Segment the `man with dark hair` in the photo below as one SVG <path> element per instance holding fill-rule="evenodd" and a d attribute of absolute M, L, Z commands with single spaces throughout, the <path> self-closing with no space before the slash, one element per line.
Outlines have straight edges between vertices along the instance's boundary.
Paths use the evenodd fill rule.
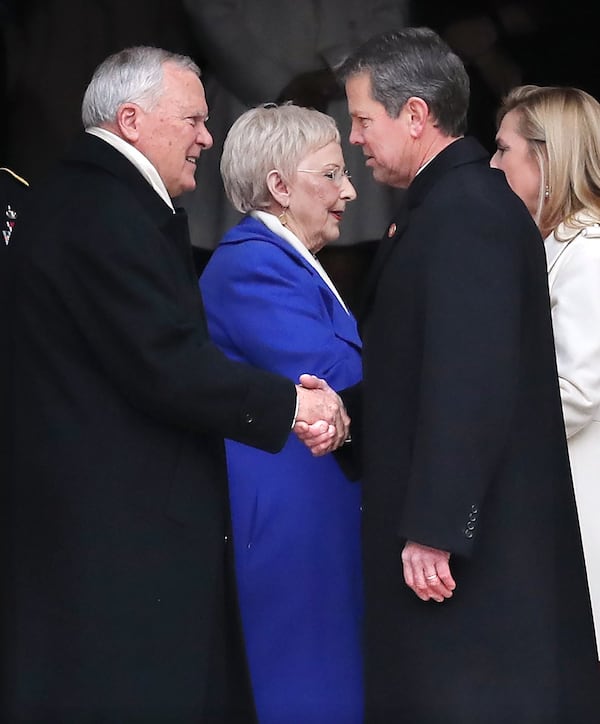
<path fill-rule="evenodd" d="M 543 244 L 530 214 L 509 187 L 502 173 L 489 168 L 489 154 L 472 138 L 464 137 L 470 87 L 462 62 L 434 32 L 422 27 L 376 37 L 357 50 L 342 68 L 352 125 L 350 140 L 360 146 L 376 181 L 408 190 L 381 244 L 367 282 L 362 320 L 364 383 L 342 394 L 354 421 L 353 437 L 362 438 L 364 493 L 363 532 L 366 593 L 366 721 L 384 724 L 507 724 L 591 723 L 598 720 L 597 669 L 592 625 L 558 390 Z"/>

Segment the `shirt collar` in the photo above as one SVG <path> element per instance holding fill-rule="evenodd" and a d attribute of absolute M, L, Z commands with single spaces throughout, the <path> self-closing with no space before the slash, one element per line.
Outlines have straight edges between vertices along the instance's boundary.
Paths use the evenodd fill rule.
<path fill-rule="evenodd" d="M 126 141 L 107 129 L 96 127 L 89 127 L 86 132 L 103 140 L 111 145 L 131 162 L 148 182 L 156 192 L 171 209 L 175 213 L 174 206 L 163 181 L 153 164 L 139 151 L 133 146 Z"/>

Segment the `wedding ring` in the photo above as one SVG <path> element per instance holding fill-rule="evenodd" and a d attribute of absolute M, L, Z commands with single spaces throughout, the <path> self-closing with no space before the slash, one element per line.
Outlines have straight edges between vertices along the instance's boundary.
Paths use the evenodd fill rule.
<path fill-rule="evenodd" d="M 431 574 L 433 575 L 426 576 L 426 580 L 431 581 L 432 581 L 438 578 L 438 575 L 436 574 Z"/>

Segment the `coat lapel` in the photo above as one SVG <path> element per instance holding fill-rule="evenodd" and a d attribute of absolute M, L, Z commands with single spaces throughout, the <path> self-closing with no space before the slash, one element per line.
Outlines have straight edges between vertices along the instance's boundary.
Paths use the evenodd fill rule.
<path fill-rule="evenodd" d="M 331 320 L 334 332 L 337 337 L 360 349 L 363 346 L 358 332 L 358 328 L 356 320 L 354 316 L 343 308 L 320 277 L 318 283 L 325 291 L 331 300 Z"/>
<path fill-rule="evenodd" d="M 547 260 L 547 271 L 549 275 L 562 255 L 573 240 L 574 239 L 569 239 L 568 241 L 560 242 L 556 240 L 554 233 L 545 240 L 545 248 Z"/>
<path fill-rule="evenodd" d="M 124 186 L 124 193 L 133 194 L 158 226 L 163 228 L 173 215 L 172 209 L 166 204 L 132 163 L 122 154 L 110 144 L 95 136 L 84 132 L 77 139 L 75 144 L 65 158 L 65 163 L 72 163 L 90 165 L 100 168 L 105 172 L 121 180 Z"/>
<path fill-rule="evenodd" d="M 335 334 L 342 339 L 360 348 L 361 344 L 355 317 L 344 309 L 327 284 L 314 267 L 287 242 L 269 229 L 260 221 L 247 215 L 241 222 L 227 232 L 219 244 L 252 243 L 253 239 L 272 244 L 277 247 L 297 265 L 306 269 L 315 283 L 322 291 L 323 296 L 330 301 L 329 307 L 331 319 Z"/>
<path fill-rule="evenodd" d="M 381 239 L 370 268 L 363 290 L 358 302 L 357 315 L 361 326 L 368 315 L 373 299 L 379 278 L 389 256 L 404 233 L 408 225 L 409 212 L 406 194 L 404 194 L 403 199 L 386 233 Z"/>
<path fill-rule="evenodd" d="M 487 152 L 474 138 L 460 138 L 453 142 L 437 155 L 414 179 L 404 194 L 397 212 L 381 242 L 371 266 L 358 307 L 358 316 L 361 330 L 370 311 L 379 278 L 390 255 L 407 229 L 411 210 L 419 205 L 440 177 L 454 167 L 468 163 L 479 162 L 490 157 Z"/>

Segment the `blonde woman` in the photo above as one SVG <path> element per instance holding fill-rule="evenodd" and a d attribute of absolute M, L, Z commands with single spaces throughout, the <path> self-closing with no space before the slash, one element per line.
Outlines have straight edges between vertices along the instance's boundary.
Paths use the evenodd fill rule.
<path fill-rule="evenodd" d="M 561 398 L 587 570 L 600 659 L 600 278 L 600 102 L 581 89 L 567 87 L 541 87 L 529 85 L 515 88 L 504 99 L 498 115 L 499 128 L 496 139 L 497 148 L 490 165 L 504 171 L 510 185 L 525 203 L 544 236 Z"/>

